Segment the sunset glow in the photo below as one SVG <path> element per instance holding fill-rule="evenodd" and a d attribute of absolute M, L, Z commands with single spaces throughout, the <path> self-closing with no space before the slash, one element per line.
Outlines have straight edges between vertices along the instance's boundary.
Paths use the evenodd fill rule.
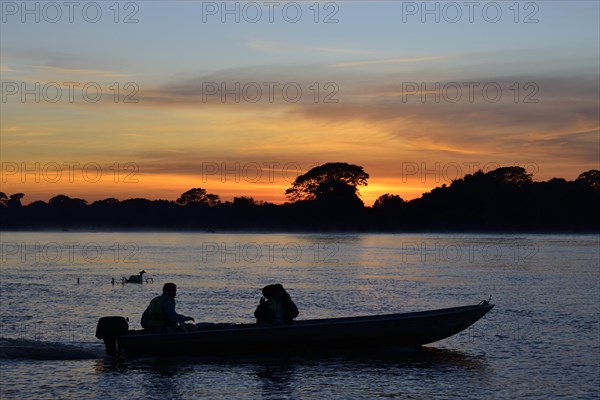
<path fill-rule="evenodd" d="M 62 194 L 91 201 L 112 197 L 174 200 L 189 188 L 202 187 L 228 201 L 239 195 L 275 203 L 286 202 L 284 192 L 298 175 L 326 162 L 346 162 L 363 166 L 370 175 L 369 186 L 360 188 L 361 198 L 369 206 L 383 193 L 394 193 L 408 200 L 479 169 L 488 170 L 507 165 L 521 165 L 539 181 L 557 177 L 573 180 L 583 171 L 599 167 L 600 140 L 599 27 L 599 3 L 586 1 L 538 2 L 538 10 L 522 9 L 518 15 L 506 4 L 501 18 L 493 23 L 476 8 L 470 22 L 464 9 L 463 18 L 452 23 L 441 2 L 439 16 L 418 13 L 405 2 L 371 2 L 301 3 L 302 18 L 292 23 L 292 14 L 273 13 L 271 23 L 266 7 L 259 22 L 242 3 L 230 2 L 234 14 L 222 14 L 219 2 L 158 2 L 136 2 L 137 8 L 121 8 L 119 16 L 103 2 L 102 18 L 92 24 L 76 9 L 70 22 L 66 10 L 58 21 L 39 3 L 39 19 L 3 3 L 1 34 L 1 128 L 2 193 L 25 193 L 24 204 Z"/>

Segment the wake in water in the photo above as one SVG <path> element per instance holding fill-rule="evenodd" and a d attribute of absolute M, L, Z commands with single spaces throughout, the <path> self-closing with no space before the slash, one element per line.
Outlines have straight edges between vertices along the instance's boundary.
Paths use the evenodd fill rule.
<path fill-rule="evenodd" d="M 0 338 L 0 359 L 11 359 L 48 360 L 65 360 L 94 359 L 104 357 L 104 348 L 98 348 L 92 343 L 86 343 L 79 345 L 71 345 L 60 343 L 21 339 Z"/>

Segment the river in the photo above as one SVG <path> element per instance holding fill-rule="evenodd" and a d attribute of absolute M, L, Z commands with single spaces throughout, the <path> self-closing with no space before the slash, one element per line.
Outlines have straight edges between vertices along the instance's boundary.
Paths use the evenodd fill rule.
<path fill-rule="evenodd" d="M 217 399 L 358 399 L 407 398 L 411 399 L 482 398 L 570 398 L 587 399 L 600 397 L 600 243 L 598 235 L 419 234 L 270 234 L 198 233 L 2 232 L 0 298 L 0 399 L 80 398 Z M 456 336 L 427 346 L 423 351 L 351 356 L 274 357 L 249 359 L 148 358 L 115 362 L 103 356 L 102 343 L 93 337 L 98 317 L 117 314 L 130 318 L 130 326 L 138 329 L 141 312 L 167 281 L 178 284 L 177 310 L 202 322 L 251 322 L 263 285 L 282 282 L 299 307 L 301 319 L 363 315 L 433 309 L 477 303 L 492 296 L 495 308 L 483 319 Z M 121 278 L 136 274 L 145 269 L 145 284 L 121 284 Z"/>

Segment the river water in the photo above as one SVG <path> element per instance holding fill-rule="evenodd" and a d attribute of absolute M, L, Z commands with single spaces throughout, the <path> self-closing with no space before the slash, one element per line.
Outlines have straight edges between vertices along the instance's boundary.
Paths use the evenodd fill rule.
<path fill-rule="evenodd" d="M 148 398 L 153 399 L 235 399 L 407 398 L 411 399 L 482 398 L 570 398 L 600 398 L 600 244 L 598 235 L 528 235 L 288 234 L 3 232 L 1 236 L 0 329 L 0 399 Z M 282 282 L 300 309 L 299 319 L 363 315 L 433 309 L 477 303 L 491 295 L 495 308 L 483 319 L 459 335 L 427 346 L 423 351 L 345 356 L 236 359 L 150 358 L 115 362 L 104 357 L 102 343 L 94 338 L 96 319 L 109 314 L 129 317 L 131 326 L 138 329 L 141 312 L 167 281 L 178 284 L 177 311 L 195 317 L 197 322 L 250 322 L 264 284 Z M 120 284 L 122 277 L 136 274 L 144 269 L 148 284 Z"/>

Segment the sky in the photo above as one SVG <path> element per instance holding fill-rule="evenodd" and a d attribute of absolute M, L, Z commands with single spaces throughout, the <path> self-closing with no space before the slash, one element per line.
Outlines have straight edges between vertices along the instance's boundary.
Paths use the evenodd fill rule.
<path fill-rule="evenodd" d="M 456 2 L 370 1 L 222 1 L 25 2 L 1 1 L 0 50 L 1 95 L 0 126 L 1 189 L 5 194 L 25 193 L 24 204 L 62 194 L 91 201 L 112 197 L 174 200 L 190 188 L 202 187 L 228 201 L 239 195 L 276 203 L 286 202 L 284 192 L 298 175 L 328 161 L 361 165 L 370 176 L 368 187 L 360 187 L 361 198 L 368 205 L 387 192 L 408 200 L 479 169 L 486 171 L 509 165 L 522 166 L 539 181 L 559 177 L 572 180 L 585 170 L 600 169 L 600 1 L 460 1 Z"/>

